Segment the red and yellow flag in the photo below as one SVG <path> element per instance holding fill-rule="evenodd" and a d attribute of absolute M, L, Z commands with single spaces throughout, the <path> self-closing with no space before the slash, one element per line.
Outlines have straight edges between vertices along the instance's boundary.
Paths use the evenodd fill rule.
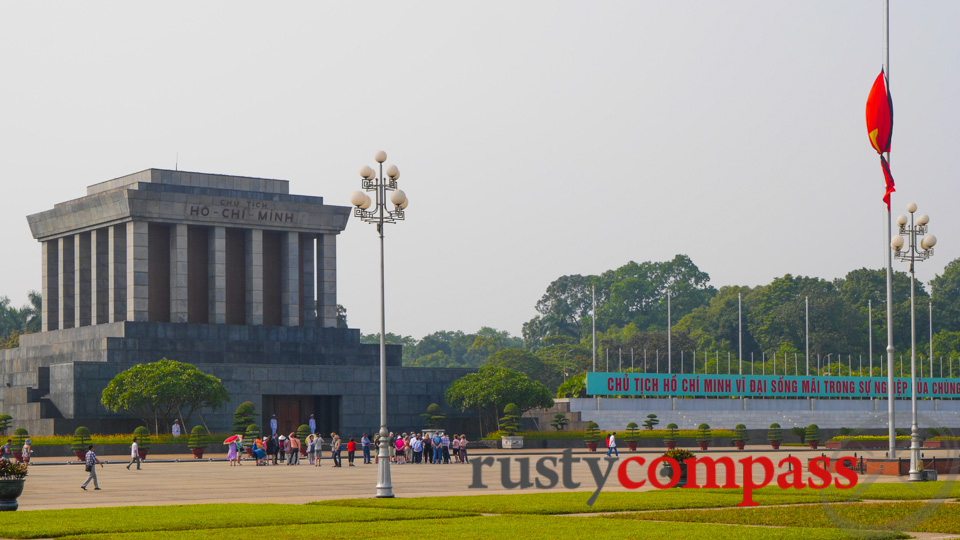
<path fill-rule="evenodd" d="M 889 165 L 883 154 L 889 152 L 892 138 L 893 120 L 893 112 L 892 99 L 888 90 L 885 74 L 882 69 L 872 86 L 866 105 L 866 122 L 868 134 L 873 147 L 880 155 L 882 168 L 885 175 L 886 189 L 883 199 L 890 211 L 890 194 L 895 191 L 895 184 L 890 171 Z"/>

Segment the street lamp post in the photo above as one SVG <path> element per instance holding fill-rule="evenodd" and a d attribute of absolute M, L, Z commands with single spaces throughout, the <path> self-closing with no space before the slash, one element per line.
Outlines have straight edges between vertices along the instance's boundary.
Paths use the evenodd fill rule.
<path fill-rule="evenodd" d="M 383 163 L 387 157 L 385 151 L 378 151 L 374 156 L 379 165 L 379 176 L 373 168 L 365 165 L 359 171 L 362 178 L 362 190 L 355 191 L 351 194 L 350 201 L 355 207 L 355 216 L 365 222 L 376 224 L 380 242 L 380 290 L 381 294 L 380 317 L 380 441 L 378 457 L 378 472 L 376 489 L 378 498 L 393 498 L 389 450 L 391 443 L 387 426 L 386 382 L 387 384 L 385 337 L 384 232 L 384 225 L 404 220 L 404 210 L 409 203 L 404 191 L 397 189 L 398 169 L 395 165 L 389 165 L 384 172 Z M 388 209 L 387 192 L 391 192 L 388 201 L 394 205 L 394 210 Z M 374 199 L 370 198 L 365 192 L 374 192 Z"/>
<path fill-rule="evenodd" d="M 936 237 L 927 233 L 928 216 L 923 215 L 913 218 L 918 206 L 911 202 L 907 208 L 910 215 L 910 223 L 908 227 L 906 216 L 900 215 L 897 219 L 899 230 L 898 234 L 892 237 L 891 246 L 895 251 L 894 256 L 902 261 L 909 261 L 909 269 L 911 281 L 911 390 L 912 418 L 909 481 L 913 482 L 922 480 L 922 474 L 919 468 L 920 451 L 917 412 L 916 334 L 915 315 L 915 262 L 925 260 L 933 255 L 933 248 L 936 243 Z M 917 237 L 926 234 L 918 244 Z M 906 251 L 903 250 L 905 244 L 904 235 L 906 235 Z"/>

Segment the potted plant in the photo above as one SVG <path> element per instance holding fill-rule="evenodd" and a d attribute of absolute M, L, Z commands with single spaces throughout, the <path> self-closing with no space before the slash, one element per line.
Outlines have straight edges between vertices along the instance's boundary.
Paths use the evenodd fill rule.
<path fill-rule="evenodd" d="M 819 427 L 815 424 L 811 424 L 806 428 L 805 435 L 806 441 L 812 449 L 817 449 L 820 440 L 820 436 Z"/>
<path fill-rule="evenodd" d="M 664 438 L 664 441 L 668 450 L 672 450 L 676 448 L 676 435 L 678 428 L 677 424 L 671 423 L 666 426 L 667 430 L 667 434 Z"/>
<path fill-rule="evenodd" d="M 80 461 L 84 461 L 86 452 L 90 443 L 91 438 L 89 429 L 83 426 L 79 426 L 74 433 L 74 437 L 71 449 L 75 454 L 79 462 Z"/>
<path fill-rule="evenodd" d="M 699 445 L 701 450 L 708 450 L 709 445 L 712 440 L 712 433 L 708 424 L 703 423 L 699 425 L 696 436 L 696 440 Z"/>
<path fill-rule="evenodd" d="M 144 426 L 139 426 L 133 431 L 133 436 L 136 437 L 138 444 L 138 453 L 141 460 L 145 460 L 151 446 L 149 429 Z"/>
<path fill-rule="evenodd" d="M 257 424 L 251 423 L 245 428 L 244 435 L 244 449 L 249 457 L 253 457 L 254 445 L 255 440 L 260 437 L 261 433 L 259 426 Z M 307 427 L 307 432 L 309 435 L 309 427 Z"/>
<path fill-rule="evenodd" d="M 15 463 L 8 460 L 0 460 L 0 511 L 14 511 L 18 509 L 18 504 L 17 499 L 22 493 L 27 473 L 27 467 L 25 464 Z"/>
<path fill-rule="evenodd" d="M 440 405 L 436 403 L 431 403 L 427 408 L 425 413 L 421 413 L 421 415 L 428 428 L 435 429 L 440 426 L 440 422 L 445 419 L 445 416 Z"/>
<path fill-rule="evenodd" d="M 768 435 L 768 441 L 773 449 L 778 450 L 783 439 L 783 431 L 781 427 L 778 423 L 772 423 L 769 428 Z"/>
<path fill-rule="evenodd" d="M 659 424 L 656 413 L 647 415 L 647 419 L 643 422 L 643 426 L 648 430 L 653 430 L 656 425 Z"/>
<path fill-rule="evenodd" d="M 627 433 L 624 439 L 627 443 L 628 447 L 631 451 L 636 451 L 638 444 L 638 430 L 639 426 L 633 422 L 627 423 L 626 430 Z"/>
<path fill-rule="evenodd" d="M 680 471 L 680 476 L 678 482 L 674 487 L 684 487 L 687 482 L 687 465 L 684 460 L 695 458 L 695 454 L 687 450 L 673 448 L 675 449 L 668 449 L 663 455 L 663 457 L 672 459 L 678 464 Z M 664 461 L 663 466 L 662 476 L 671 477 L 673 476 L 672 466 L 670 462 Z"/>
<path fill-rule="evenodd" d="M 745 424 L 738 424 L 734 429 L 734 434 L 733 441 L 735 445 L 738 450 L 743 450 L 748 439 L 748 436 Z"/>
<path fill-rule="evenodd" d="M 201 459 L 209 442 L 209 437 L 204 427 L 200 425 L 197 425 L 192 428 L 188 441 L 188 445 L 195 459 Z"/>
<path fill-rule="evenodd" d="M 596 452 L 600 439 L 600 431 L 599 426 L 596 422 L 590 421 L 586 427 L 586 433 L 585 442 L 590 452 Z"/>
<path fill-rule="evenodd" d="M 506 435 L 501 435 L 501 444 L 504 449 L 518 449 L 523 447 L 523 437 L 518 435 L 520 427 L 519 421 L 520 415 L 519 407 L 513 403 L 509 403 L 504 408 L 504 415 L 499 421 L 500 431 Z"/>
<path fill-rule="evenodd" d="M 303 424 L 298 427 L 296 434 L 297 438 L 301 441 L 299 452 L 301 457 L 307 457 L 307 448 L 306 439 L 311 433 L 311 431 L 308 424 Z M 248 452 L 252 456 L 252 447 L 253 443 L 251 440 L 251 446 Z"/>
<path fill-rule="evenodd" d="M 23 463 L 22 448 L 26 440 L 30 436 L 26 428 L 21 427 L 14 430 L 13 437 L 13 445 L 12 452 L 17 463 Z"/>

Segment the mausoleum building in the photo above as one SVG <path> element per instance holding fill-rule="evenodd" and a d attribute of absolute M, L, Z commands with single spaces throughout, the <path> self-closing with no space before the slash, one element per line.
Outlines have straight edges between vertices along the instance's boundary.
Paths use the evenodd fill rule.
<path fill-rule="evenodd" d="M 86 196 L 55 205 L 53 209 L 27 216 L 31 232 L 42 246 L 42 333 L 21 336 L 19 348 L 0 352 L 0 413 L 12 414 L 15 425 L 36 434 L 66 433 L 81 424 L 96 432 L 126 432 L 139 422 L 134 418 L 106 411 L 100 404 L 101 391 L 117 373 L 136 364 L 167 358 L 190 363 L 223 380 L 232 398 L 226 407 L 203 416 L 213 430 L 226 430 L 232 422 L 232 410 L 243 400 L 255 403 L 262 429 L 274 413 L 282 431 L 292 431 L 314 413 L 321 430 L 356 434 L 379 427 L 379 345 L 360 345 L 360 330 L 337 328 L 337 235 L 346 227 L 352 208 L 324 204 L 323 198 L 290 194 L 288 181 L 152 169 L 89 186 Z M 468 370 L 432 370 L 401 367 L 399 346 L 388 346 L 388 404 L 391 424 L 404 431 L 419 427 L 421 414 L 432 401 L 442 403 L 445 387 Z"/>

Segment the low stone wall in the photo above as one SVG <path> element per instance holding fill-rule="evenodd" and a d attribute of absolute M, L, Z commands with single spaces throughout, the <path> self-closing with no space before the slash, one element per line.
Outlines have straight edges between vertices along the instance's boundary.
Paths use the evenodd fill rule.
<path fill-rule="evenodd" d="M 77 458 L 70 446 L 34 446 L 32 457 L 62 457 L 67 460 Z M 185 454 L 192 453 L 186 443 L 181 444 L 158 444 L 152 445 L 148 452 L 147 459 L 149 460 L 151 456 Z M 110 444 L 108 445 L 94 445 L 94 451 L 100 456 L 112 456 L 121 455 L 128 456 L 130 451 L 130 444 Z M 210 454 L 226 454 L 227 450 L 224 444 L 212 444 L 207 447 L 205 455 Z"/>

